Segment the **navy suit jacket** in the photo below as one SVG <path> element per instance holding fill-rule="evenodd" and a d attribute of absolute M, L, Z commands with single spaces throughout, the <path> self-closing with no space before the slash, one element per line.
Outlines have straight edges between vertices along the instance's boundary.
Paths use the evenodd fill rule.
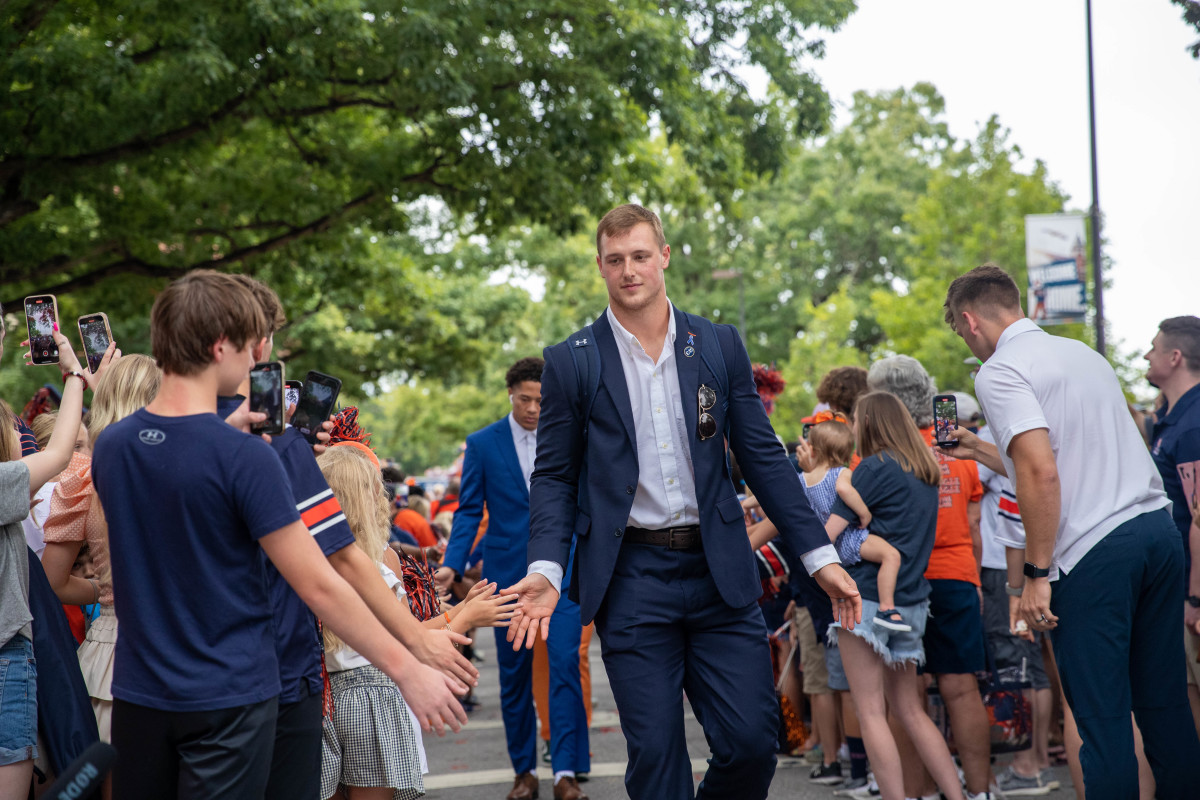
<path fill-rule="evenodd" d="M 484 575 L 502 587 L 509 586 L 524 577 L 527 565 L 525 559 L 529 533 L 529 494 L 521 469 L 507 416 L 467 437 L 458 508 L 454 514 L 452 528 L 443 563 L 461 574 L 465 569 L 486 505 L 489 517 L 487 533 L 482 541 Z"/>
<path fill-rule="evenodd" d="M 585 404 L 580 394 L 569 341 L 546 348 L 535 468 L 531 480 L 529 562 L 548 560 L 567 566 L 573 534 L 577 539 L 571 597 L 578 599 L 584 624 L 593 620 L 602 603 L 618 557 L 638 483 L 639 469 L 631 404 L 617 343 L 605 313 L 593 324 L 593 333 L 601 358 L 601 376 L 585 434 L 582 425 Z M 714 325 L 729 378 L 725 388 L 703 363 L 701 336 L 710 335 L 708 326 L 692 331 L 696 341 L 693 356 L 685 356 L 687 316 L 676 309 L 675 355 L 698 500 L 704 554 L 723 601 L 738 609 L 756 600 L 762 592 L 741 509 L 730 475 L 721 434 L 700 442 L 697 432 L 697 390 L 704 383 L 718 394 L 712 413 L 720 430 L 726 430 L 743 475 L 796 557 L 831 543 L 808 503 L 799 477 L 776 438 L 754 384 L 749 358 L 735 327 Z"/>

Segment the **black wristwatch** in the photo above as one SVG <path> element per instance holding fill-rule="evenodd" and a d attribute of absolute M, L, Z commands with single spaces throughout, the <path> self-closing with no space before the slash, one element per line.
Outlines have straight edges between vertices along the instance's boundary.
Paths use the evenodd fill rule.
<path fill-rule="evenodd" d="M 1187 603 L 1194 608 L 1200 608 L 1200 597 L 1193 595 L 1189 595 L 1185 598 Z"/>
<path fill-rule="evenodd" d="M 1024 564 L 1024 576 L 1031 578 L 1044 578 L 1049 577 L 1050 572 L 1049 568 L 1045 568 L 1039 567 L 1027 561 Z"/>

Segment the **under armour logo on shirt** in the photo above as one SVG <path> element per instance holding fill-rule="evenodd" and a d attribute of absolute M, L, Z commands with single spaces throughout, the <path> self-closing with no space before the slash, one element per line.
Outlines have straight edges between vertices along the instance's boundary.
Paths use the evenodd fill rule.
<path fill-rule="evenodd" d="M 585 346 L 588 344 L 588 340 L 589 339 L 585 338 L 575 340 L 574 345 L 577 347 Z"/>
<path fill-rule="evenodd" d="M 163 443 L 167 437 L 163 431 L 156 429 L 143 429 L 139 434 L 139 438 L 142 443 L 149 445 L 157 445 Z"/>

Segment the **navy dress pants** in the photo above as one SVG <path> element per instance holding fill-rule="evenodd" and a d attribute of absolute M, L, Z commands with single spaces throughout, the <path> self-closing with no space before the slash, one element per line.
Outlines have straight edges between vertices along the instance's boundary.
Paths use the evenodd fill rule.
<path fill-rule="evenodd" d="M 1138 782 L 1130 713 L 1131 709 L 1143 736 L 1145 752 L 1157 782 L 1156 797 L 1160 800 L 1183 800 L 1200 796 L 1197 780 L 1200 748 L 1187 697 L 1183 641 L 1179 633 L 1183 623 L 1183 555 L 1180 535 L 1168 512 L 1161 510 L 1140 515 L 1112 531 L 1086 554 L 1073 570 L 1052 584 L 1051 606 L 1060 623 L 1050 634 L 1066 697 L 1076 717 L 1083 742 L 1080 757 L 1088 800 L 1137 798 Z"/>
<path fill-rule="evenodd" d="M 652 545 L 625 543 L 595 622 L 628 749 L 626 788 L 631 800 L 684 800 L 689 798 L 752 800 L 765 798 L 774 772 L 778 708 L 774 690 L 767 631 L 757 604 L 734 609 L 721 600 L 702 551 L 675 551 Z M 693 772 L 686 745 L 682 701 L 685 693 L 704 732 L 712 755 L 698 791 L 693 791 Z"/>
<path fill-rule="evenodd" d="M 551 733 L 551 762 L 554 771 L 590 772 L 589 737 L 579 669 L 579 652 L 581 632 L 579 605 L 567 597 L 565 590 L 551 618 L 547 648 L 549 663 L 549 709 Z M 508 628 L 494 628 L 500 677 L 501 705 L 508 751 L 515 773 L 536 772 L 537 760 L 536 714 L 532 690 L 532 651 L 523 647 L 516 652 L 506 638 Z M 507 583 L 498 581 L 500 586 L 513 585 L 515 578 Z"/>

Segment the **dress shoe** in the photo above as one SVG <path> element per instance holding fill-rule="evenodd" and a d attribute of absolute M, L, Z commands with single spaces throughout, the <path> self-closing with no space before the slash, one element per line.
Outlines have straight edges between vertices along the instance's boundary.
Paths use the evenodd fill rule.
<path fill-rule="evenodd" d="M 579 786 L 575 778 L 565 776 L 554 785 L 554 800 L 588 800 L 587 796 Z"/>
<path fill-rule="evenodd" d="M 513 788 L 506 797 L 506 800 L 536 800 L 538 796 L 539 787 L 537 775 L 527 772 L 515 777 Z"/>

